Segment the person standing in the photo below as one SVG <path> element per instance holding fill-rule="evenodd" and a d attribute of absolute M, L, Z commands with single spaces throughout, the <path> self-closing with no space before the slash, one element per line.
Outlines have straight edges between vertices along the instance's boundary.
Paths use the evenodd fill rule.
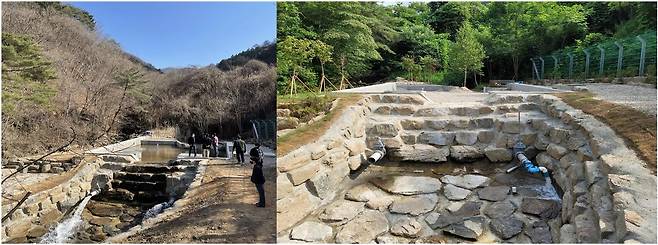
<path fill-rule="evenodd" d="M 216 134 L 213 134 L 212 139 L 212 156 L 218 157 L 216 156 L 220 155 L 218 153 L 219 140 Z"/>
<path fill-rule="evenodd" d="M 250 149 L 250 157 L 251 161 L 254 165 L 252 172 L 251 178 L 251 182 L 255 184 L 257 190 L 259 195 L 259 202 L 255 205 L 258 207 L 265 207 L 265 194 L 264 187 L 265 179 L 262 168 L 263 166 L 263 151 L 259 148 L 261 144 L 256 143 L 254 148 Z"/>
<path fill-rule="evenodd" d="M 237 158 L 239 164 L 244 164 L 244 154 L 246 151 L 246 143 L 242 140 L 240 135 L 238 135 L 238 137 L 233 143 L 236 154 L 236 158 Z"/>
<path fill-rule="evenodd" d="M 193 132 L 190 137 L 188 139 L 189 149 L 188 156 L 191 156 L 192 154 L 193 151 L 194 153 L 194 157 L 196 157 L 196 140 L 195 135 Z"/>

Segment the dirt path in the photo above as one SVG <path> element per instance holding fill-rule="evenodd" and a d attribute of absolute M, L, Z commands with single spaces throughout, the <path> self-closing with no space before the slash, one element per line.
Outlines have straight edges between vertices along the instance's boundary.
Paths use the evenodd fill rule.
<path fill-rule="evenodd" d="M 267 208 L 258 208 L 254 204 L 258 202 L 258 195 L 254 186 L 250 181 L 251 170 L 252 164 L 242 167 L 219 160 L 211 161 L 205 172 L 201 185 L 189 191 L 189 196 L 178 201 L 186 203 L 180 210 L 151 227 L 130 236 L 121 242 L 128 243 L 274 243 L 276 239 L 276 188 L 274 163 L 276 159 L 267 156 L 264 170 L 267 181 L 265 185 Z"/>

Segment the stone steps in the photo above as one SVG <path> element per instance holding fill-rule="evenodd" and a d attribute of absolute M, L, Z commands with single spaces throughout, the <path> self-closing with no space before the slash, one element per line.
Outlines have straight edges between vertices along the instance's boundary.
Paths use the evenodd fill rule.
<path fill-rule="evenodd" d="M 137 173 L 125 172 L 118 171 L 113 173 L 114 179 L 125 181 L 132 181 L 153 182 L 165 182 L 167 178 L 166 174 L 141 173 Z"/>
<path fill-rule="evenodd" d="M 166 191 L 166 182 L 148 182 L 140 181 L 118 180 L 114 180 L 110 183 L 112 183 L 112 187 L 116 189 L 119 188 L 128 190 L 132 192 L 145 191 Z"/>
<path fill-rule="evenodd" d="M 370 105 L 370 107 L 374 114 L 381 115 L 394 115 L 407 116 L 412 115 L 418 117 L 430 117 L 453 116 L 476 116 L 494 114 L 502 114 L 522 111 L 538 111 L 540 107 L 533 103 L 502 104 L 493 106 L 482 105 L 465 107 L 466 106 L 452 106 L 442 105 L 418 106 L 407 104 L 397 104 L 375 103 Z"/>

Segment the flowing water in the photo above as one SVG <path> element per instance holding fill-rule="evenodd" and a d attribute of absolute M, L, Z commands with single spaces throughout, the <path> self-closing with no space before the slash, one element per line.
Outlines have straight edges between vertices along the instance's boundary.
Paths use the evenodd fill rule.
<path fill-rule="evenodd" d="M 78 227 L 82 224 L 82 220 L 81 215 L 90 199 L 98 193 L 95 191 L 89 195 L 84 198 L 78 206 L 71 217 L 61 222 L 53 229 L 43 237 L 40 243 L 64 243 L 70 239 L 75 233 Z"/>
<path fill-rule="evenodd" d="M 142 222 L 148 219 L 152 218 L 161 213 L 167 208 L 172 206 L 174 199 L 172 198 L 167 202 L 163 202 L 161 203 L 156 205 L 148 210 L 144 215 Z"/>

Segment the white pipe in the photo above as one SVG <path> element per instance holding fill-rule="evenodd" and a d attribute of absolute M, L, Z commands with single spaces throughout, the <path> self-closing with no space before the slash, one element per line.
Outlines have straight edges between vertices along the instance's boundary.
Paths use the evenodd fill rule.
<path fill-rule="evenodd" d="M 370 163 L 374 163 L 378 161 L 382 158 L 384 157 L 384 152 L 377 150 L 368 158 L 368 160 Z"/>

